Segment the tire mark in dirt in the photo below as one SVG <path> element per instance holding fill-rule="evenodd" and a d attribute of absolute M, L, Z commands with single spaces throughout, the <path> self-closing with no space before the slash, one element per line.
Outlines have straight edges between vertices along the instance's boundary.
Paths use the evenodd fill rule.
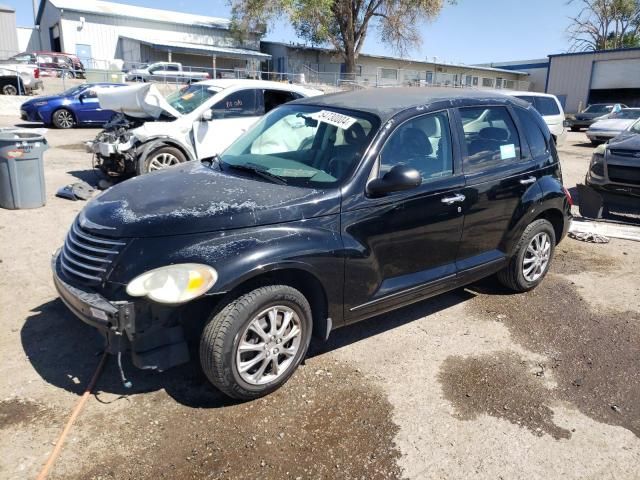
<path fill-rule="evenodd" d="M 547 356 L 549 361 L 541 366 L 543 371 L 551 371 L 558 387 L 548 392 L 549 400 L 555 399 L 568 402 L 593 419 L 607 424 L 621 426 L 640 436 L 640 368 L 640 314 L 636 312 L 601 312 L 592 310 L 569 281 L 551 273 L 538 288 L 525 294 L 479 294 L 466 305 L 476 313 L 496 318 L 507 326 L 516 342 L 533 351 Z M 492 388 L 493 398 L 484 402 L 475 402 L 472 397 L 461 398 L 457 391 L 488 389 L 487 382 L 475 373 L 487 371 L 486 359 L 472 356 L 463 362 L 452 360 L 447 364 L 457 366 L 452 372 L 444 371 L 442 377 L 445 394 L 463 416 L 468 411 L 495 415 L 495 406 L 501 403 L 513 405 L 513 389 Z M 527 372 L 521 369 L 513 383 L 528 385 Z M 520 410 L 516 416 L 526 416 L 527 402 L 515 407 Z M 461 383 L 453 389 L 450 384 L 453 379 Z"/>
<path fill-rule="evenodd" d="M 111 452 L 92 448 L 91 443 L 84 443 L 84 448 L 91 453 L 91 462 L 84 466 L 74 464 L 72 471 L 56 471 L 54 478 L 101 479 L 140 479 L 181 478 L 240 479 L 252 478 L 271 479 L 322 478 L 359 479 L 393 479 L 401 477 L 401 470 L 397 463 L 400 454 L 393 441 L 398 429 L 392 421 L 392 408 L 382 391 L 370 383 L 362 374 L 346 365 L 317 358 L 308 361 L 283 388 L 263 398 L 251 402 L 234 404 L 209 409 L 187 408 L 168 399 L 162 392 L 136 397 L 125 419 L 111 419 L 108 430 L 102 427 L 106 423 L 97 418 L 85 419 L 85 426 L 94 423 L 98 427 L 85 432 L 88 442 L 128 446 L 126 455 L 115 455 Z"/>

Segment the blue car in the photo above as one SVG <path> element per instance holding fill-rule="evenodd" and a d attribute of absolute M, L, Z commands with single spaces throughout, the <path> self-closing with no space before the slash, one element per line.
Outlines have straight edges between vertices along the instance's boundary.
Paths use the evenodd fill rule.
<path fill-rule="evenodd" d="M 102 83 L 87 83 L 69 89 L 57 95 L 34 98 L 22 104 L 21 109 L 21 120 L 36 122 L 42 122 L 47 126 L 52 126 L 57 128 L 66 129 L 82 125 L 96 124 L 101 125 L 109 121 L 116 112 L 109 110 L 101 109 L 98 101 L 97 90 L 107 88 L 118 88 L 126 84 Z"/>

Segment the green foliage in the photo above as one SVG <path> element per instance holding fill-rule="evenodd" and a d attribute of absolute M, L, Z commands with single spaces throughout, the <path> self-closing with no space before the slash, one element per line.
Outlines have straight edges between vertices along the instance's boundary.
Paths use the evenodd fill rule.
<path fill-rule="evenodd" d="M 240 34 L 252 31 L 262 31 L 276 19 L 288 18 L 299 37 L 315 45 L 331 45 L 344 58 L 347 73 L 353 72 L 358 55 L 371 26 L 375 27 L 381 42 L 391 45 L 398 54 L 405 54 L 409 48 L 419 45 L 421 41 L 419 26 L 422 21 L 427 21 L 435 17 L 440 11 L 443 5 L 443 0 L 253 0 L 231 0 L 233 21 L 233 28 Z M 456 0 L 449 0 L 450 4 Z"/>

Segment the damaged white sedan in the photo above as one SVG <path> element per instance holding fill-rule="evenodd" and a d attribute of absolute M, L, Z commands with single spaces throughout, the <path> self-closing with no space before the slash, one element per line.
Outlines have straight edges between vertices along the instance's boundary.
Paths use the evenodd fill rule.
<path fill-rule="evenodd" d="M 92 141 L 86 143 L 87 151 L 94 154 L 97 167 L 110 177 L 127 177 L 165 168 L 187 161 L 211 157 L 221 152 L 262 116 L 279 105 L 299 98 L 321 95 L 321 91 L 284 83 L 255 80 L 231 80 L 223 79 L 199 82 L 187 86 L 165 98 L 153 84 L 143 84 L 99 93 L 99 101 L 102 108 L 109 109 L 121 113 Z"/>

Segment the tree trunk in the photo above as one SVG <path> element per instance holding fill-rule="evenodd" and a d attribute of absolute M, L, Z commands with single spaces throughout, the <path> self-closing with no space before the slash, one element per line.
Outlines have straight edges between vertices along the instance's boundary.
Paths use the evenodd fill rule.
<path fill-rule="evenodd" d="M 344 55 L 345 63 L 345 69 L 344 73 L 347 75 L 346 80 L 354 80 L 356 71 L 356 59 L 355 50 L 353 47 L 349 48 L 349 46 L 346 46 Z"/>

